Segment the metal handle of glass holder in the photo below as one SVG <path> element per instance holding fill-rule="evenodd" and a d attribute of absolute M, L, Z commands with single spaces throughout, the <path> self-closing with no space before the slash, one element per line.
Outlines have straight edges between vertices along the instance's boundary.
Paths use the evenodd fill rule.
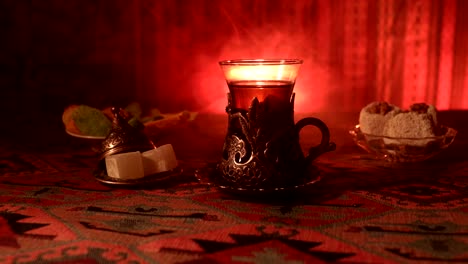
<path fill-rule="evenodd" d="M 317 118 L 311 117 L 307 117 L 298 121 L 295 126 L 296 132 L 298 136 L 301 129 L 309 125 L 317 127 L 321 132 L 321 141 L 319 145 L 310 148 L 308 152 L 308 157 L 307 155 L 306 160 L 308 163 L 312 161 L 322 154 L 326 152 L 332 151 L 336 149 L 336 145 L 334 142 L 330 142 L 330 134 L 329 130 L 327 126 L 324 122 Z"/>

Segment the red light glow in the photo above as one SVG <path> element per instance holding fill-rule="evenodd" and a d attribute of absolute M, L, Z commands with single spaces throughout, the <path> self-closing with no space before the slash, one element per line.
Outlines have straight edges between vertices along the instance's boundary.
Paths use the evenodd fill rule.
<path fill-rule="evenodd" d="M 462 33 L 463 24 L 455 16 L 468 9 L 468 5 L 458 6 L 455 0 L 441 1 L 370 1 L 366 0 L 346 1 L 308 0 L 287 1 L 277 0 L 233 1 L 223 0 L 215 1 L 201 0 L 197 1 L 156 1 L 145 3 L 143 7 L 150 15 L 143 15 L 141 30 L 142 84 L 138 92 L 142 101 L 168 110 L 191 109 L 199 111 L 223 112 L 227 103 L 226 95 L 228 89 L 218 62 L 222 60 L 246 58 L 295 58 L 304 60 L 295 85 L 296 101 L 295 112 L 354 111 L 372 101 L 383 100 L 405 107 L 417 102 L 425 102 L 436 105 L 440 110 L 452 108 L 468 108 L 467 76 L 468 64 L 453 55 L 468 44 L 468 38 L 455 37 Z"/>

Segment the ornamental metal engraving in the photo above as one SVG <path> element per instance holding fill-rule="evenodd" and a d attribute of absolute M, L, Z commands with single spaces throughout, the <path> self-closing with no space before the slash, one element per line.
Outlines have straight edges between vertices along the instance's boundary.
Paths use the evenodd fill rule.
<path fill-rule="evenodd" d="M 289 102 L 279 101 L 272 97 L 268 97 L 260 103 L 255 97 L 248 110 L 232 108 L 231 98 L 228 94 L 228 105 L 226 109 L 228 116 L 228 128 L 223 148 L 223 155 L 221 160 L 217 165 L 217 169 L 227 185 L 240 188 L 275 187 L 293 185 L 301 181 L 308 166 L 316 157 L 325 152 L 334 150 L 335 144 L 329 142 L 329 132 L 327 126 L 319 119 L 310 117 L 300 120 L 296 125 L 294 121 L 294 93 Z M 312 125 L 318 127 L 322 134 L 322 140 L 320 145 L 310 149 L 309 155 L 305 156 L 299 143 L 299 132 L 305 125 Z"/>

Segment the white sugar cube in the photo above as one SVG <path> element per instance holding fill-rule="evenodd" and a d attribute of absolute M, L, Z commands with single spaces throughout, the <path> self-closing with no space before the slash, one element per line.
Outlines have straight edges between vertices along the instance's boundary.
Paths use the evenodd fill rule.
<path fill-rule="evenodd" d="M 140 151 L 135 152 L 120 153 L 118 154 L 108 156 L 105 158 L 105 162 L 107 171 L 107 175 L 110 177 L 122 179 L 135 179 L 144 177 L 144 171 L 142 157 Z"/>
<path fill-rule="evenodd" d="M 177 159 L 175 153 L 171 144 L 167 144 L 159 147 L 142 153 L 143 164 L 145 176 L 148 175 L 162 172 L 166 171 L 171 170 L 177 167 L 178 165 Z"/>

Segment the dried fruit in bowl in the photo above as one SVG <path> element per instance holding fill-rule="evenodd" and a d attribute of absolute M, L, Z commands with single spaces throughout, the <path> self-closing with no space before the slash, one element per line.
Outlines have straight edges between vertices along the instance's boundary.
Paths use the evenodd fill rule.
<path fill-rule="evenodd" d="M 180 127 L 194 120 L 197 114 L 196 112 L 183 111 L 178 113 L 164 114 L 160 114 L 160 118 L 150 121 L 144 123 L 145 127 L 145 131 L 148 135 L 153 136 L 157 136 L 161 134 L 165 130 L 176 128 Z"/>
<path fill-rule="evenodd" d="M 62 116 L 62 120 L 68 133 L 75 135 L 82 136 L 88 136 L 104 138 L 109 134 L 112 125 L 112 121 L 114 117 L 110 107 L 101 110 L 87 105 L 78 105 L 74 104 L 67 107 L 64 111 Z M 152 136 L 159 135 L 161 131 L 179 127 L 179 126 L 195 119 L 196 113 L 194 112 L 184 111 L 177 113 L 162 114 L 158 109 L 154 108 L 145 113 L 139 103 L 133 102 L 123 109 L 121 109 L 120 115 L 131 125 L 135 127 L 141 127 L 147 133 Z"/>
<path fill-rule="evenodd" d="M 62 120 L 65 126 L 67 131 L 77 134 L 82 135 L 101 137 L 105 137 L 109 133 L 111 126 L 111 121 L 101 110 L 85 105 L 69 105 L 64 111 L 62 116 Z"/>

